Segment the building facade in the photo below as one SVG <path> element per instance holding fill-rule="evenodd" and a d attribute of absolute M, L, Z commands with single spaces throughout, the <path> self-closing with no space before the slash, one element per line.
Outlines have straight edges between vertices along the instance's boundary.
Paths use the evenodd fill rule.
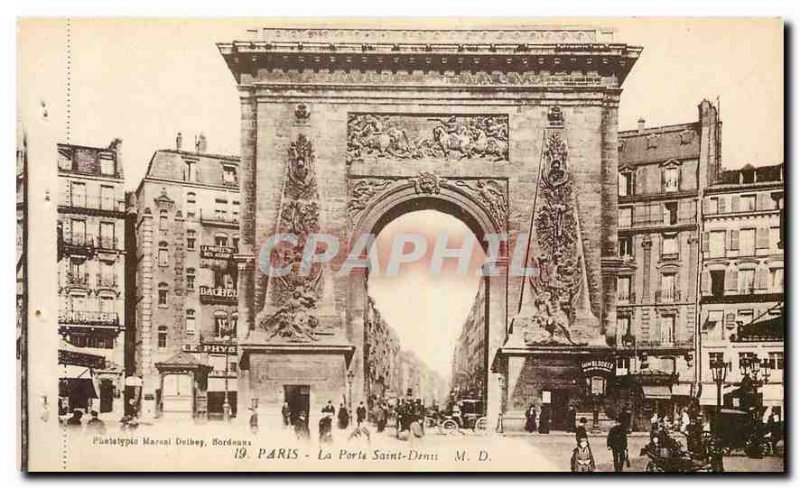
<path fill-rule="evenodd" d="M 238 250 L 239 232 L 239 203 L 238 157 L 207 153 L 205 136 L 197 137 L 194 151 L 182 150 L 182 136 L 178 133 L 176 149 L 156 150 L 134 197 L 138 215 L 135 228 L 137 265 L 136 280 L 136 299 L 137 347 L 135 352 L 137 372 L 142 381 L 141 401 L 142 415 L 147 418 L 158 416 L 181 418 L 203 417 L 218 418 L 237 414 L 236 362 L 237 268 L 234 257 Z"/>
<path fill-rule="evenodd" d="M 718 182 L 706 189 L 703 204 L 703 251 L 700 321 L 700 379 L 702 383 L 701 405 L 711 408 L 717 401 L 717 390 L 712 378 L 710 365 L 714 360 L 730 363 L 723 391 L 724 403 L 734 407 L 733 389 L 743 380 L 741 364 L 755 357 L 762 361 L 762 377 L 767 369 L 768 380 L 760 391 L 762 404 L 782 410 L 784 406 L 784 261 L 783 238 L 784 169 L 784 164 L 723 171 Z"/>
<path fill-rule="evenodd" d="M 127 257 L 125 234 L 127 211 L 124 195 L 123 169 L 120 154 L 121 141 L 117 138 L 107 147 L 90 147 L 58 143 L 57 154 L 59 194 L 57 198 L 59 331 L 62 341 L 59 353 L 59 364 L 64 366 L 59 381 L 60 415 L 77 409 L 122 415 L 124 408 L 125 368 L 125 331 L 127 326 L 125 311 L 125 277 Z"/>
<path fill-rule="evenodd" d="M 485 393 L 485 383 L 487 362 L 486 345 L 485 285 L 482 279 L 472 306 L 460 333 L 454 349 L 451 377 L 451 390 L 456 397 L 464 396 L 483 400 Z"/>
<path fill-rule="evenodd" d="M 630 407 L 634 428 L 647 429 L 653 413 L 670 416 L 689 404 L 695 392 L 696 340 L 700 246 L 699 232 L 700 216 L 698 205 L 703 189 L 718 178 L 720 170 L 720 125 L 716 108 L 707 100 L 698 105 L 698 121 L 647 129 L 641 119 L 638 130 L 620 132 L 618 253 L 624 264 L 617 279 L 617 338 L 616 381 L 618 393 L 617 407 Z"/>

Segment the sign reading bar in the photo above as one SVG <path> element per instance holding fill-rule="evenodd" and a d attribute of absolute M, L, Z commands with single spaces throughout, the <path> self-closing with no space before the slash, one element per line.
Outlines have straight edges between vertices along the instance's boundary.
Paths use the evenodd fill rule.
<path fill-rule="evenodd" d="M 210 259 L 229 260 L 233 258 L 234 252 L 234 248 L 232 247 L 211 245 L 200 245 L 200 254 L 201 258 L 206 259 Z"/>

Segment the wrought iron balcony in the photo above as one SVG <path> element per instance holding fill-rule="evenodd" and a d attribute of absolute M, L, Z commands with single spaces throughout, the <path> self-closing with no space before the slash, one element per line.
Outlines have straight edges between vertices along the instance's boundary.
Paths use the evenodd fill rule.
<path fill-rule="evenodd" d="M 642 340 L 637 340 L 637 347 L 640 349 L 644 348 L 663 349 L 690 349 L 694 347 L 694 338 L 684 338 L 669 340 L 663 340 L 659 338 L 654 339 Z"/>
<path fill-rule="evenodd" d="M 238 303 L 238 290 L 234 288 L 199 286 L 199 294 L 201 303 L 234 305 Z"/>
<path fill-rule="evenodd" d="M 118 242 L 117 238 L 108 236 L 100 236 L 95 238 L 96 248 L 103 250 L 120 250 L 118 246 Z"/>
<path fill-rule="evenodd" d="M 623 304 L 634 303 L 636 299 L 635 292 L 628 292 L 618 291 L 617 298 L 617 304 Z"/>
<path fill-rule="evenodd" d="M 68 311 L 61 311 L 59 314 L 59 322 L 65 324 L 96 325 L 119 325 L 119 315 L 115 312 L 93 311 L 72 310 Z"/>
<path fill-rule="evenodd" d="M 236 227 L 239 223 L 239 217 L 228 212 L 215 211 L 213 212 L 204 212 L 201 208 L 199 214 L 201 223 L 212 225 L 218 225 L 228 227 Z"/>
<path fill-rule="evenodd" d="M 78 211 L 85 210 L 103 212 L 109 212 L 124 213 L 126 209 L 126 204 L 125 200 L 110 198 L 95 198 L 76 195 L 62 195 L 59 200 L 58 209 L 64 211 Z"/>
<path fill-rule="evenodd" d="M 85 272 L 76 272 L 68 271 L 65 276 L 65 284 L 72 286 L 80 286 L 85 287 L 89 285 L 89 274 Z"/>
<path fill-rule="evenodd" d="M 656 303 L 673 303 L 681 301 L 681 291 L 676 289 L 670 290 L 657 290 L 655 293 L 655 299 Z"/>
<path fill-rule="evenodd" d="M 114 288 L 118 288 L 118 280 L 116 275 L 109 276 L 101 274 L 96 274 L 96 281 L 97 287 Z"/>

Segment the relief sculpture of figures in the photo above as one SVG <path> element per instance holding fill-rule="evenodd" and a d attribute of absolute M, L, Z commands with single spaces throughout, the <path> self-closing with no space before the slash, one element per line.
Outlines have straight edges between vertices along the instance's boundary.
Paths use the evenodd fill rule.
<path fill-rule="evenodd" d="M 485 159 L 492 162 L 508 161 L 508 119 L 504 116 L 468 116 L 454 115 L 439 117 L 423 117 L 396 115 L 368 114 L 351 114 L 348 121 L 348 160 L 352 162 L 371 158 L 410 159 L 441 158 L 458 160 L 465 159 Z"/>

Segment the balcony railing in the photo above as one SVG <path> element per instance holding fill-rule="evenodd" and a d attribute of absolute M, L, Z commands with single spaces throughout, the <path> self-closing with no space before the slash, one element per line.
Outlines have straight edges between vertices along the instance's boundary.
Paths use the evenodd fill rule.
<path fill-rule="evenodd" d="M 238 290 L 234 288 L 199 286 L 199 294 L 201 303 L 235 304 L 238 303 Z"/>
<path fill-rule="evenodd" d="M 89 286 L 89 274 L 85 272 L 67 272 L 65 278 L 66 284 L 74 286 Z"/>
<path fill-rule="evenodd" d="M 109 250 L 115 250 L 119 249 L 118 246 L 118 242 L 117 238 L 113 237 L 105 236 L 100 236 L 95 239 L 96 246 L 98 249 Z"/>
<path fill-rule="evenodd" d="M 63 236 L 63 244 L 67 246 L 83 248 L 87 248 L 105 250 L 121 250 L 120 245 L 121 244 L 117 238 L 106 236 L 97 236 L 86 234 L 72 234 Z"/>
<path fill-rule="evenodd" d="M 97 274 L 96 279 L 97 286 L 100 287 L 114 288 L 118 287 L 118 280 L 116 275 L 109 276 L 101 274 Z"/>
<path fill-rule="evenodd" d="M 656 338 L 657 339 L 637 340 L 637 346 L 640 348 L 677 348 L 675 349 L 692 348 L 694 345 L 694 341 L 692 338 L 684 339 L 685 338 L 671 340 Z"/>
<path fill-rule="evenodd" d="M 231 226 L 238 225 L 239 221 L 238 215 L 234 215 L 228 212 L 221 212 L 217 211 L 211 212 L 204 212 L 201 208 L 199 214 L 201 223 L 220 224 L 229 225 Z"/>
<path fill-rule="evenodd" d="M 63 194 L 59 201 L 59 207 L 65 209 L 80 209 L 104 211 L 117 212 L 124 212 L 126 208 L 126 203 L 124 200 L 109 198 L 94 198 L 75 195 L 68 196 Z"/>
<path fill-rule="evenodd" d="M 94 247 L 94 240 L 93 236 L 84 234 L 72 234 L 63 236 L 63 243 L 66 245 L 76 247 Z"/>
<path fill-rule="evenodd" d="M 681 299 L 681 291 L 676 289 L 669 289 L 665 290 L 657 290 L 655 293 L 655 299 L 656 303 L 670 303 L 679 302 Z"/>
<path fill-rule="evenodd" d="M 105 325 L 119 325 L 119 315 L 115 312 L 93 311 L 62 311 L 59 315 L 59 322 L 67 324 Z"/>
<path fill-rule="evenodd" d="M 633 303 L 636 299 L 635 292 L 625 292 L 619 291 L 617 297 L 617 303 L 621 304 L 628 303 Z"/>

